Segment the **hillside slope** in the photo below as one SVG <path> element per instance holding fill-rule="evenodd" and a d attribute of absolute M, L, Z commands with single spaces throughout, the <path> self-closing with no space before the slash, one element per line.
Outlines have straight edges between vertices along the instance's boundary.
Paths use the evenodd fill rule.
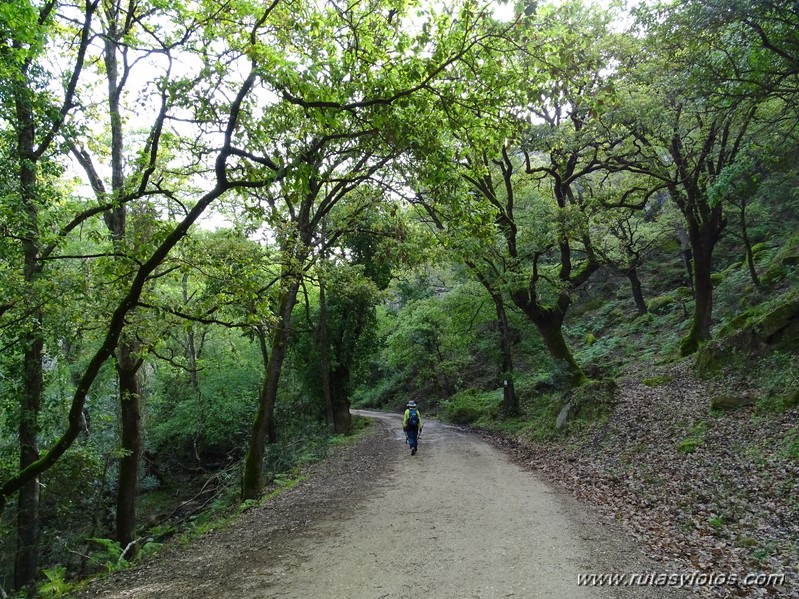
<path fill-rule="evenodd" d="M 644 543 L 651 558 L 676 560 L 688 571 L 698 571 L 710 575 L 785 574 L 784 584 L 703 586 L 700 590 L 709 597 L 749 597 L 782 596 L 799 597 L 797 569 L 799 562 L 799 435 L 795 429 L 799 410 L 769 411 L 756 406 L 745 389 L 728 387 L 730 382 L 715 380 L 713 384 L 696 376 L 690 359 L 645 373 L 632 373 L 621 379 L 616 402 L 608 416 L 582 426 L 571 435 L 548 441 L 533 441 L 530 436 L 484 433 L 498 444 L 508 448 L 518 462 L 541 473 L 582 500 L 600 506 Z M 746 405 L 734 410 L 710 409 L 712 397 L 724 399 L 715 389 L 725 387 Z"/>

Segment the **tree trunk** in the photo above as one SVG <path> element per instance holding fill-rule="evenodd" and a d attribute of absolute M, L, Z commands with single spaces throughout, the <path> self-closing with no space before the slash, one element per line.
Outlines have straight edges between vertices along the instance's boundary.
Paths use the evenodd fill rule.
<path fill-rule="evenodd" d="M 693 293 L 694 289 L 694 280 L 692 246 L 688 235 L 683 228 L 679 228 L 676 233 L 681 245 L 681 252 L 683 261 L 686 271 L 686 286 L 690 286 Z"/>
<path fill-rule="evenodd" d="M 501 373 L 503 389 L 503 395 L 502 410 L 505 415 L 510 416 L 518 415 L 519 411 L 519 406 L 518 399 L 515 392 L 514 377 L 514 369 L 510 329 L 504 305 L 503 298 L 501 294 L 489 291 L 494 302 L 497 315 L 500 338 L 501 355 L 502 355 Z"/>
<path fill-rule="evenodd" d="M 124 550 L 126 559 L 132 557 L 136 553 L 135 537 L 139 463 L 142 455 L 140 388 L 137 373 L 141 363 L 136 355 L 140 346 L 125 335 L 121 340 L 117 355 L 116 367 L 119 381 L 120 424 L 120 443 L 123 456 L 120 460 L 116 512 L 116 538 Z M 126 207 L 121 201 L 125 190 L 125 173 L 124 138 L 121 114 L 121 90 L 119 82 L 117 51 L 124 32 L 118 28 L 114 11 L 117 7 L 112 5 L 107 7 L 109 17 L 105 41 L 104 57 L 111 129 L 111 156 L 112 196 L 120 203 L 104 213 L 105 220 L 115 248 L 120 255 L 126 254 L 125 239 L 128 233 Z"/>
<path fill-rule="evenodd" d="M 349 400 L 351 377 L 351 371 L 349 367 L 345 365 L 340 365 L 331 372 L 331 388 L 333 399 L 334 421 L 334 433 L 347 435 L 352 433 L 352 418 L 350 412 L 350 405 Z"/>
<path fill-rule="evenodd" d="M 647 313 L 647 307 L 643 297 L 642 288 L 640 280 L 637 273 L 637 268 L 633 267 L 626 272 L 627 277 L 630 282 L 633 296 L 637 309 L 639 315 L 643 315 Z"/>
<path fill-rule="evenodd" d="M 502 412 L 508 416 L 518 415 L 519 411 L 518 399 L 516 395 L 514 381 L 514 369 L 510 329 L 504 305 L 504 300 L 502 294 L 497 292 L 484 274 L 479 270 L 474 262 L 467 259 L 466 263 L 491 297 L 494 303 L 497 317 L 500 340 L 501 363 L 500 372 L 503 388 Z"/>
<path fill-rule="evenodd" d="M 37 327 L 26 339 L 25 364 L 25 385 L 20 414 L 19 434 L 20 452 L 20 471 L 39 459 L 37 436 L 42 384 L 42 352 L 43 344 Z M 40 528 L 40 489 L 39 478 L 35 477 L 20 489 L 18 497 L 17 530 L 17 548 L 15 560 L 14 583 L 15 588 L 19 589 L 33 582 L 38 574 L 38 563 Z"/>
<path fill-rule="evenodd" d="M 40 276 L 37 182 L 37 161 L 34 150 L 35 138 L 35 127 L 29 90 L 21 85 L 15 92 L 15 104 L 17 123 L 17 152 L 20 160 L 19 181 L 25 220 L 25 228 L 22 246 L 24 260 L 23 275 L 28 291 L 27 301 L 31 307 L 31 318 L 27 321 L 29 328 L 22 336 L 24 351 L 23 359 L 24 381 L 20 406 L 19 439 L 19 462 L 21 471 L 39 459 L 38 438 L 37 440 L 43 383 L 42 355 L 43 351 L 42 311 L 36 307 L 36 284 Z M 17 550 L 15 558 L 14 587 L 19 589 L 33 582 L 37 576 L 40 528 L 40 486 L 39 477 L 34 477 L 20 488 L 18 499 L 17 532 Z"/>
<path fill-rule="evenodd" d="M 189 324 L 186 341 L 186 355 L 190 372 L 190 383 L 193 396 L 197 398 L 199 406 L 201 423 L 203 418 L 203 408 L 200 396 L 200 390 L 197 366 L 197 353 L 194 329 L 193 325 Z M 188 276 L 187 274 L 182 277 L 182 292 L 184 305 L 188 305 L 189 300 L 188 287 Z"/>
<path fill-rule="evenodd" d="M 281 299 L 279 309 L 279 320 L 272 335 L 271 349 L 259 400 L 259 408 L 252 428 L 242 481 L 242 500 L 257 499 L 260 495 L 262 488 L 262 475 L 263 461 L 266 444 L 276 442 L 276 429 L 274 419 L 274 409 L 277 397 L 278 385 L 283 362 L 285 358 L 290 330 L 292 310 L 295 304 L 300 283 L 299 277 L 291 282 Z"/>
<path fill-rule="evenodd" d="M 136 510 L 138 494 L 138 482 L 139 466 L 143 450 L 141 430 L 141 406 L 140 387 L 137 373 L 140 363 L 135 354 L 137 346 L 126 341 L 121 344 L 117 356 L 117 370 L 119 382 L 119 393 L 121 412 L 121 448 L 124 456 L 120 459 L 116 514 L 116 539 L 126 551 L 125 556 L 129 560 L 136 552 Z"/>
<path fill-rule="evenodd" d="M 692 229 L 691 240 L 692 244 L 694 280 L 694 297 L 695 301 L 693 319 L 691 328 L 686 337 L 681 340 L 680 348 L 681 355 L 685 356 L 696 352 L 702 343 L 710 339 L 711 335 L 713 303 L 712 272 L 712 256 L 715 240 L 713 234 L 703 234 L 697 227 Z"/>
<path fill-rule="evenodd" d="M 322 390 L 325 409 L 326 422 L 331 431 L 335 431 L 336 427 L 333 403 L 333 394 L 331 386 L 331 376 L 330 353 L 328 329 L 327 306 L 324 281 L 320 277 L 319 300 L 320 304 L 319 317 L 318 339 L 320 352 L 320 371 Z"/>
<path fill-rule="evenodd" d="M 746 199 L 742 198 L 739 215 L 742 239 L 745 247 L 745 251 L 746 259 L 750 276 L 756 289 L 761 289 L 761 284 L 755 266 L 754 257 L 751 242 L 748 236 L 748 229 L 746 223 Z"/>
<path fill-rule="evenodd" d="M 533 323 L 541 335 L 549 354 L 558 367 L 563 368 L 566 382 L 570 387 L 576 387 L 586 383 L 588 379 L 574 358 L 562 332 L 562 325 L 565 318 L 565 312 L 571 302 L 570 298 L 565 294 L 561 294 L 557 306 L 553 308 L 542 308 L 525 292 L 517 292 L 512 294 L 513 301 L 528 317 Z"/>
<path fill-rule="evenodd" d="M 352 430 L 352 420 L 350 412 L 350 408 L 349 397 L 351 372 L 349 368 L 345 366 L 341 366 L 331 371 L 331 389 L 333 401 L 334 433 L 346 435 L 351 434 Z"/>
<path fill-rule="evenodd" d="M 550 354 L 556 363 L 564 367 L 567 384 L 571 387 L 576 387 L 586 383 L 588 379 L 574 358 L 562 332 L 562 319 L 555 315 L 535 322 L 536 326 L 539 331 Z"/>

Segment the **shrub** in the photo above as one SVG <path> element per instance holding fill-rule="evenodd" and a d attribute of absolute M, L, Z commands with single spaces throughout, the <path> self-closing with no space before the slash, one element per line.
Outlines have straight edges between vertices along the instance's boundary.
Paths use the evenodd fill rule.
<path fill-rule="evenodd" d="M 443 419 L 458 424 L 473 424 L 482 417 L 495 418 L 499 415 L 501 396 L 497 391 L 479 393 L 473 388 L 456 394 L 450 400 L 443 402 L 441 415 Z"/>

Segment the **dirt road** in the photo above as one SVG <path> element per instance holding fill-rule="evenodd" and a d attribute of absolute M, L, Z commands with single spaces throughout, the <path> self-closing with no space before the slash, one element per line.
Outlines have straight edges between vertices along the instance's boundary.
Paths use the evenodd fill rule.
<path fill-rule="evenodd" d="M 247 513 L 242 521 L 189 547 L 170 549 L 155 562 L 88 588 L 80 597 L 190 598 L 231 597 L 253 599 L 278 598 L 379 599 L 420 597 L 442 599 L 480 598 L 687 597 L 673 590 L 642 587 L 594 588 L 577 586 L 578 573 L 645 572 L 665 569 L 651 564 L 613 527 L 597 522 L 587 509 L 543 484 L 530 473 L 511 463 L 503 453 L 476 437 L 432 421 L 426 421 L 418 455 L 410 456 L 396 415 L 368 413 L 380 422 L 380 430 L 367 442 L 334 459 L 325 470 L 265 507 Z"/>

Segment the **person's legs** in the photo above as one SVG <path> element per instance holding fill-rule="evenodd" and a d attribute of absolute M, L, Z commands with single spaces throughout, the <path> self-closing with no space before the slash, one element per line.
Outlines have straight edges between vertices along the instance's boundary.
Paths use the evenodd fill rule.
<path fill-rule="evenodd" d="M 409 443 L 411 450 L 411 454 L 414 455 L 417 450 L 417 446 L 418 428 L 413 428 L 409 427 L 408 431 L 408 435 Z"/>

